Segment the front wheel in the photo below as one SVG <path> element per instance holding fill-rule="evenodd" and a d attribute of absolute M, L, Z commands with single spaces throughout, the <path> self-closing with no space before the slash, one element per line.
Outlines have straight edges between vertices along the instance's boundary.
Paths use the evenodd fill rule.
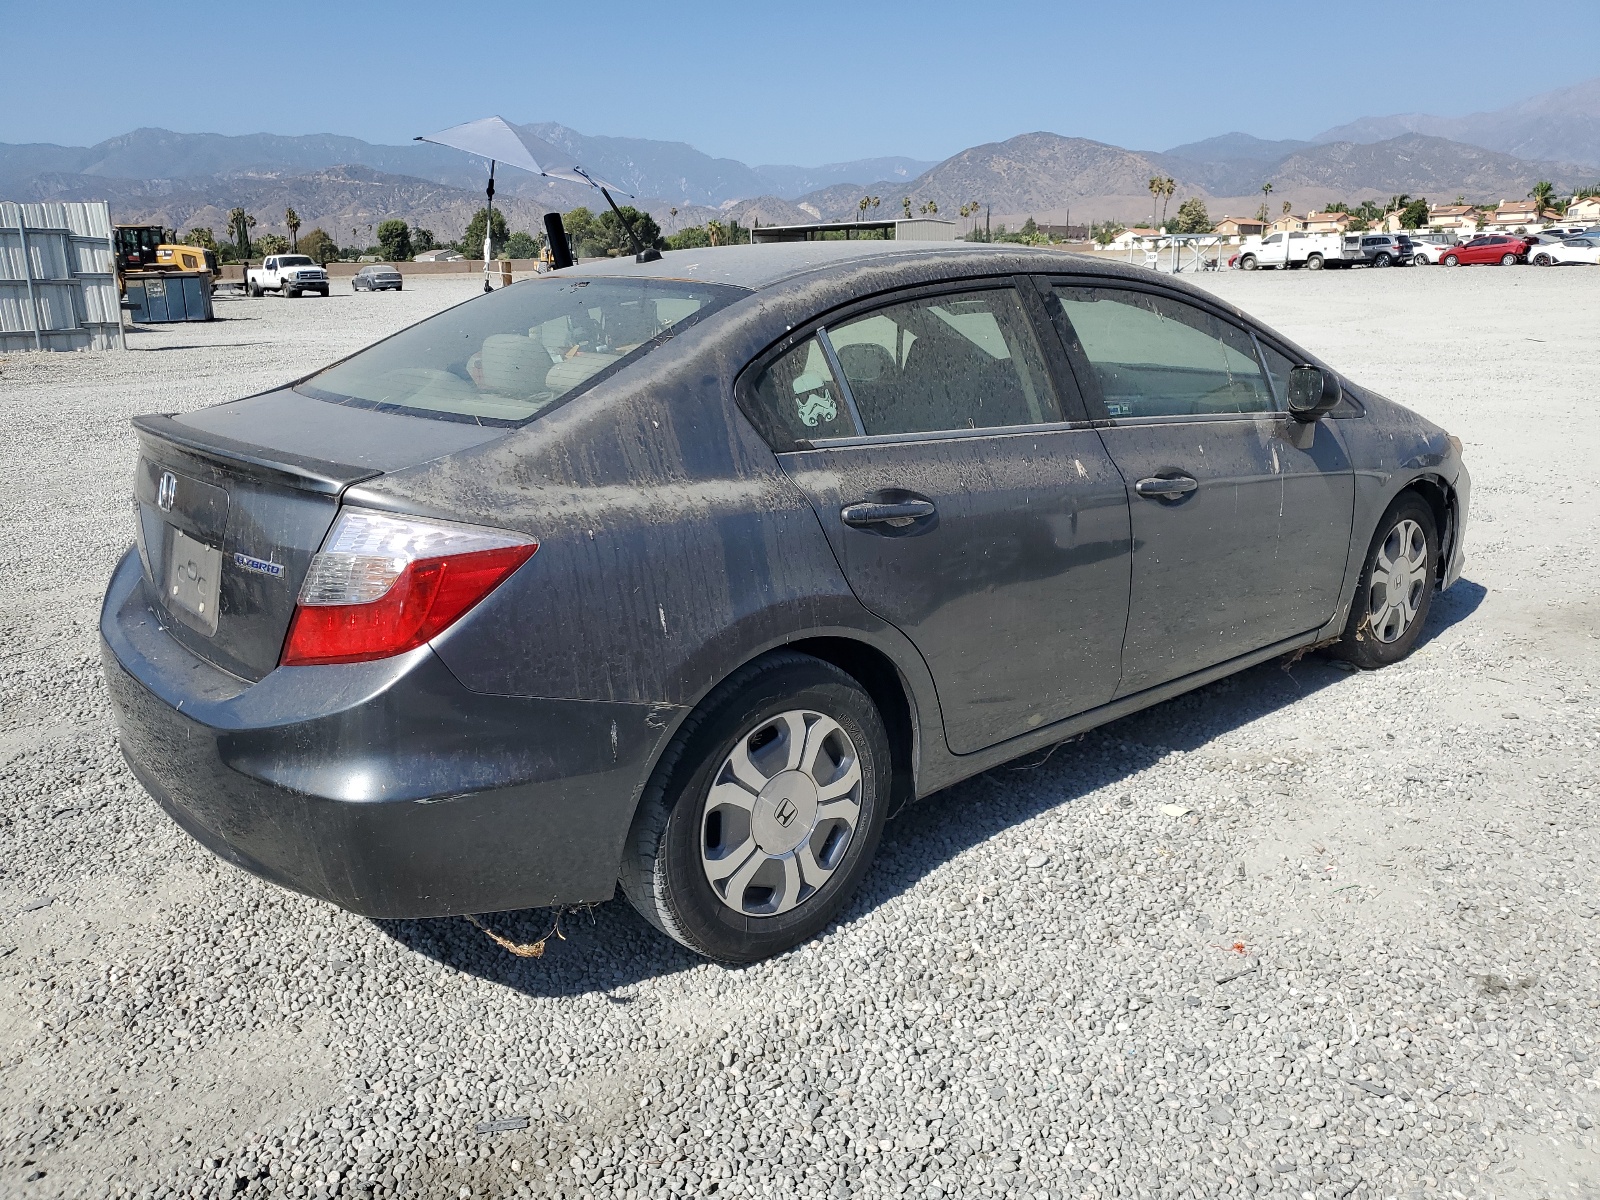
<path fill-rule="evenodd" d="M 289 299 L 298 298 L 299 292 L 285 285 L 282 289 L 281 293 L 284 299 Z"/>
<path fill-rule="evenodd" d="M 1362 669 L 1374 669 L 1400 661 L 1412 652 L 1426 621 L 1437 580 L 1438 536 L 1432 508 L 1414 492 L 1405 492 L 1385 512 L 1369 550 L 1345 630 L 1334 652 Z"/>
<path fill-rule="evenodd" d="M 1239 261 L 1239 268 L 1246 271 L 1253 271 L 1258 269 L 1258 263 L 1256 258 L 1252 255 L 1245 255 Z"/>
<path fill-rule="evenodd" d="M 1515 265 L 1517 261 L 1517 255 L 1510 253 L 1506 253 L 1500 257 L 1500 265 L 1505 266 Z"/>
<path fill-rule="evenodd" d="M 1552 266 L 1554 262 L 1553 258 L 1547 253 L 1541 252 L 1533 257 L 1532 262 L 1536 265 L 1545 267 Z"/>
<path fill-rule="evenodd" d="M 852 677 L 828 663 L 793 652 L 776 652 L 743 667 L 711 693 L 675 736 L 643 796 L 625 847 L 620 882 L 627 899 L 654 927 L 701 955 L 728 963 L 749 963 L 778 954 L 817 935 L 838 915 L 870 865 L 886 819 L 892 773 L 887 735 L 872 699 Z"/>
<path fill-rule="evenodd" d="M 1443 265 L 1450 267 L 1456 267 L 1460 265 L 1460 258 L 1454 254 L 1447 254 L 1442 261 Z"/>

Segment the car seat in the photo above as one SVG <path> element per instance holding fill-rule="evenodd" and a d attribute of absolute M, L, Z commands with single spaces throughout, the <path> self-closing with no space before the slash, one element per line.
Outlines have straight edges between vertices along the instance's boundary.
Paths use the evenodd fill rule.
<path fill-rule="evenodd" d="M 480 386 L 486 391 L 517 398 L 527 399 L 547 389 L 546 378 L 551 368 L 550 356 L 541 343 L 527 337 L 514 334 L 493 334 L 485 338 L 479 364 Z"/>

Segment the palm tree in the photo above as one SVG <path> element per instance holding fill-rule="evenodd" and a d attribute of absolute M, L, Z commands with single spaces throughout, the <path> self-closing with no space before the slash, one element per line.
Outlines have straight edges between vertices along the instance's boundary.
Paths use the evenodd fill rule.
<path fill-rule="evenodd" d="M 674 206 L 669 208 L 669 212 L 673 228 L 676 229 L 676 219 L 678 212 L 678 208 Z"/>
<path fill-rule="evenodd" d="M 1147 187 L 1152 196 L 1152 224 L 1156 224 L 1156 204 L 1164 192 L 1165 182 L 1164 178 L 1160 176 L 1151 176 L 1147 183 Z"/>
<path fill-rule="evenodd" d="M 909 220 L 912 215 L 911 199 L 908 197 L 903 197 L 902 202 L 904 217 Z"/>
<path fill-rule="evenodd" d="M 1176 184 L 1172 177 L 1163 177 L 1161 181 L 1162 189 L 1161 225 L 1165 226 L 1168 203 L 1175 192 Z"/>
<path fill-rule="evenodd" d="M 297 251 L 297 234 L 302 222 L 292 206 L 285 209 L 285 224 L 290 233 L 291 249 Z"/>
<path fill-rule="evenodd" d="M 1535 217 L 1540 218 L 1547 209 L 1551 208 L 1555 190 L 1554 185 L 1549 181 L 1541 180 L 1536 183 L 1527 196 L 1535 201 L 1536 207 Z"/>
<path fill-rule="evenodd" d="M 1267 199 L 1273 191 L 1273 184 L 1270 182 L 1265 182 L 1260 189 L 1263 195 L 1264 199 L 1259 213 L 1260 219 L 1265 220 L 1268 212 L 1267 207 Z"/>
<path fill-rule="evenodd" d="M 710 246 L 721 246 L 725 233 L 725 228 L 719 220 L 712 220 L 707 222 L 706 229 Z"/>

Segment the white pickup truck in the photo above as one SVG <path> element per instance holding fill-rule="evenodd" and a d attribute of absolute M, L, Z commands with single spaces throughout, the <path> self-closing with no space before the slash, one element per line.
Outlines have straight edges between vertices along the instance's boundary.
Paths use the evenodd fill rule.
<path fill-rule="evenodd" d="M 1353 248 L 1345 244 L 1345 239 L 1339 234 L 1317 234 L 1301 232 L 1277 232 L 1264 236 L 1253 236 L 1244 240 L 1236 259 L 1237 266 L 1244 270 L 1274 267 L 1319 270 L 1325 267 L 1348 266 L 1363 261 L 1359 246 Z"/>
<path fill-rule="evenodd" d="M 246 273 L 246 283 L 249 294 L 258 298 L 266 291 L 280 291 L 285 298 L 294 298 L 305 292 L 315 292 L 324 297 L 329 296 L 329 278 L 325 269 L 317 265 L 310 256 L 296 254 L 285 254 L 266 257 L 261 268 L 249 268 Z"/>

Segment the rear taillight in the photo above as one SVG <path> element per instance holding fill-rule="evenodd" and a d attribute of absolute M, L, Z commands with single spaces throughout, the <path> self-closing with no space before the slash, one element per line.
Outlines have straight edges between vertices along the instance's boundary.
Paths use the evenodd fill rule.
<path fill-rule="evenodd" d="M 368 510 L 346 509 L 340 514 L 322 550 L 315 555 L 301 589 L 280 662 L 284 667 L 372 661 L 414 649 L 441 633 L 495 589 L 539 548 L 537 540 L 499 530 L 396 516 Z"/>

